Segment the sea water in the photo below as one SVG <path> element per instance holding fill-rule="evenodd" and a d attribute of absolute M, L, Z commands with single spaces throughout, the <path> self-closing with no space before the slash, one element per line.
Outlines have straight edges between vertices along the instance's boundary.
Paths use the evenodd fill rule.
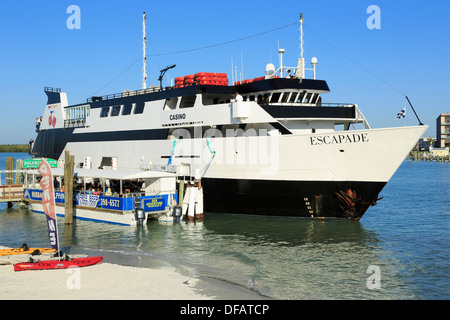
<path fill-rule="evenodd" d="M 143 226 L 125 226 L 76 220 L 73 225 L 65 226 L 63 218 L 58 220 L 61 249 L 66 252 L 104 255 L 106 262 L 142 267 L 163 268 L 177 271 L 189 276 L 216 279 L 252 290 L 267 297 L 281 299 L 450 299 L 450 279 L 449 272 L 450 163 L 405 161 L 380 194 L 383 198 L 376 206 L 370 208 L 359 222 L 335 219 L 321 220 L 295 218 L 206 213 L 203 223 L 169 223 L 151 222 Z M 24 242 L 31 246 L 48 246 L 45 218 L 42 214 L 32 213 L 17 206 L 7 209 L 6 204 L 0 204 L 0 246 L 17 247 Z M 5 158 L 27 159 L 27 154 L 0 154 L 0 170 L 5 169 Z"/>

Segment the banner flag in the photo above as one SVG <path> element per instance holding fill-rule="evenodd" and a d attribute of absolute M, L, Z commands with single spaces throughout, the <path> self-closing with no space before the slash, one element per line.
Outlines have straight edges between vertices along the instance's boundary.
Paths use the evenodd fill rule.
<path fill-rule="evenodd" d="M 43 192 L 42 197 L 42 204 L 44 212 L 47 218 L 47 222 L 49 235 L 49 240 L 52 247 L 59 253 L 59 247 L 58 236 L 57 223 L 55 201 L 54 192 L 53 179 L 50 166 L 46 160 L 43 158 L 40 164 L 38 170 L 41 176 L 40 185 Z"/>

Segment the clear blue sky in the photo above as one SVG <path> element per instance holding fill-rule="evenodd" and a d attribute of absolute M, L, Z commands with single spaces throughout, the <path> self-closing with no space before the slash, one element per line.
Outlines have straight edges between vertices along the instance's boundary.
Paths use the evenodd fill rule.
<path fill-rule="evenodd" d="M 441 112 L 450 112 L 449 92 L 450 86 L 450 2 L 445 0 L 421 1 L 364 0 L 326 1 L 273 0 L 243 1 L 190 0 L 160 1 L 137 0 L 123 1 L 52 0 L 38 1 L 4 1 L 0 13 L 0 75 L 1 111 L 0 144 L 27 143 L 30 138 L 35 138 L 34 123 L 36 116 L 42 115 L 46 101 L 43 86 L 59 87 L 68 94 L 69 104 L 81 103 L 90 96 L 121 92 L 125 89 L 140 89 L 142 79 L 141 62 L 135 63 L 142 55 L 142 11 L 147 12 L 148 64 L 149 84 L 156 85 L 160 69 L 173 64 L 178 66 L 166 74 L 166 80 L 197 72 L 226 72 L 231 80 L 231 56 L 241 72 L 241 54 L 243 58 L 244 78 L 264 76 L 264 68 L 268 61 L 278 65 L 277 45 L 287 50 L 284 56 L 285 65 L 295 66 L 299 55 L 299 26 L 295 25 L 248 39 L 206 49 L 177 54 L 166 53 L 198 48 L 238 39 L 278 28 L 298 21 L 300 11 L 304 13 L 304 37 L 305 57 L 308 64 L 312 56 L 318 57 L 317 78 L 326 80 L 332 92 L 322 97 L 324 102 L 356 102 L 373 128 L 403 126 L 404 120 L 396 120 L 396 114 L 406 105 L 403 93 L 408 95 L 422 121 L 431 126 L 425 136 L 436 136 L 435 120 Z M 366 11 L 370 5 L 377 5 L 381 10 L 381 29 L 368 30 L 366 22 L 370 15 Z M 66 23 L 71 14 L 65 13 L 70 5 L 77 5 L 81 10 L 81 30 L 68 29 Z M 406 125 L 418 124 L 411 110 L 408 106 Z M 123 72 L 121 76 L 101 90 L 107 84 Z"/>

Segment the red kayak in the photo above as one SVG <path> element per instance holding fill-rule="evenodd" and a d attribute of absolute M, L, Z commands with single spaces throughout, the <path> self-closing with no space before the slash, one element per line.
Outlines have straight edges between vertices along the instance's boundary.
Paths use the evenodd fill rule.
<path fill-rule="evenodd" d="M 89 266 L 101 263 L 103 260 L 103 256 L 96 256 L 94 257 L 89 257 L 77 258 L 61 260 L 57 259 L 53 260 L 47 260 L 32 262 L 18 263 L 14 265 L 14 271 L 38 270 L 57 269 L 65 269 L 74 266 L 78 267 L 82 267 Z"/>

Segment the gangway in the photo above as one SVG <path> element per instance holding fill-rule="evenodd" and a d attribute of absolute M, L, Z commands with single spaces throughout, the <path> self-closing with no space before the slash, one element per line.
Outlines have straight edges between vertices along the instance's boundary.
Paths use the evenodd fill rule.
<path fill-rule="evenodd" d="M 0 175 L 5 172 L 7 175 L 6 180 L 6 184 L 0 184 L 0 203 L 4 203 L 7 202 L 10 208 L 14 202 L 18 202 L 22 201 L 23 195 L 23 184 L 15 182 L 13 178 L 8 176 L 8 174 L 12 174 L 16 173 L 20 174 L 23 170 L 1 170 Z"/>

